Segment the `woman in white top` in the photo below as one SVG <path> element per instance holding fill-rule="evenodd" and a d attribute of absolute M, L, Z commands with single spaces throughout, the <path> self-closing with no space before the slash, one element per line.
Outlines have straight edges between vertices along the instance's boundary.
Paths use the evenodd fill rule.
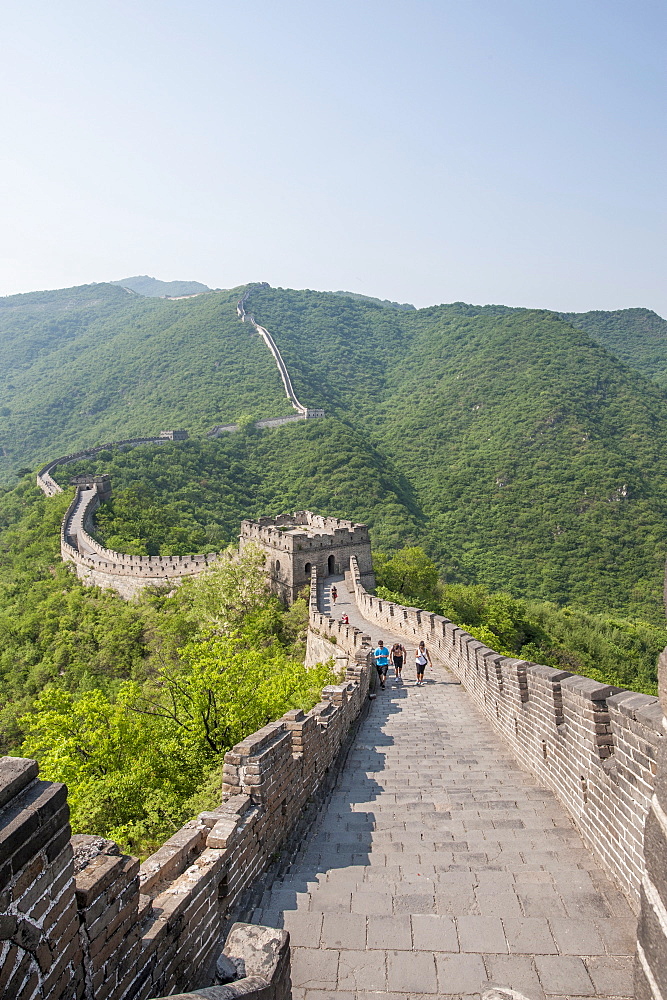
<path fill-rule="evenodd" d="M 417 686 L 423 685 L 425 667 L 427 663 L 432 666 L 431 658 L 428 650 L 425 645 L 424 641 L 421 641 L 418 647 L 415 651 L 415 662 L 417 678 Z"/>

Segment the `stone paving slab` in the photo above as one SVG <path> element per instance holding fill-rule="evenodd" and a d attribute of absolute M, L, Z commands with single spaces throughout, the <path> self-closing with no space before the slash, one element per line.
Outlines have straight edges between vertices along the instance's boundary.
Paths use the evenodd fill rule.
<path fill-rule="evenodd" d="M 413 682 L 410 648 L 402 685 L 392 677 L 373 703 L 327 805 L 290 869 L 265 894 L 254 920 L 289 929 L 293 948 L 292 980 L 294 1000 L 405 1000 L 409 998 L 478 998 L 488 980 L 508 986 L 535 1000 L 631 997 L 636 919 L 624 898 L 607 879 L 555 797 L 517 764 L 500 739 L 491 732 L 458 683 L 445 670 L 426 668 L 427 683 L 419 689 Z M 340 595 L 335 609 L 377 639 L 394 639 L 361 619 L 341 579 L 335 580 Z"/>

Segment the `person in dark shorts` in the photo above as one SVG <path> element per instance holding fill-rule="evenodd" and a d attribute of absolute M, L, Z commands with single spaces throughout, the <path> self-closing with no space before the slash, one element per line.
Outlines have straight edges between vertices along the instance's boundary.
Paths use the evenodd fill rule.
<path fill-rule="evenodd" d="M 390 663 L 394 665 L 396 680 L 402 679 L 402 670 L 406 654 L 405 647 L 400 643 L 397 642 L 393 644 L 390 653 Z"/>
<path fill-rule="evenodd" d="M 332 586 L 331 591 L 331 596 L 333 604 L 334 604 L 335 606 L 338 595 L 337 588 L 334 586 Z"/>
<path fill-rule="evenodd" d="M 428 664 L 432 665 L 431 657 L 425 645 L 424 641 L 421 641 L 415 652 L 415 660 L 417 679 L 417 686 L 422 686 L 424 681 L 424 676 L 425 666 Z"/>
<path fill-rule="evenodd" d="M 379 638 L 378 644 L 373 654 L 378 675 L 380 682 L 381 689 L 385 690 L 385 685 L 389 664 L 389 650 L 384 644 L 383 640 Z"/>

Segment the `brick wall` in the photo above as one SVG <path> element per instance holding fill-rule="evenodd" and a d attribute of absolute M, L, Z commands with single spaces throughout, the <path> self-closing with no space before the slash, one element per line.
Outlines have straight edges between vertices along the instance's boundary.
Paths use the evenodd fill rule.
<path fill-rule="evenodd" d="M 106 548 L 92 538 L 85 528 L 90 528 L 93 514 L 100 502 L 96 488 L 77 486 L 75 497 L 66 512 L 61 525 L 61 556 L 64 561 L 72 562 L 80 579 L 90 584 L 114 589 L 124 597 L 132 597 L 149 584 L 159 586 L 172 580 L 177 582 L 183 577 L 197 575 L 218 559 L 217 553 L 162 557 L 123 554 Z M 73 523 L 75 518 L 81 523 L 75 529 Z"/>
<path fill-rule="evenodd" d="M 637 1000 L 664 1000 L 667 993 L 667 718 L 663 717 L 663 738 L 658 757 L 657 777 L 646 822 L 644 851 L 646 869 L 641 888 L 641 909 L 638 930 L 635 993 Z M 660 656 L 659 667 L 659 687 L 663 714 L 667 717 L 667 649 Z"/>
<path fill-rule="evenodd" d="M 404 636 L 409 657 L 419 640 L 424 639 L 434 659 L 449 667 L 494 728 L 504 736 L 519 761 L 555 792 L 570 814 L 588 844 L 637 910 L 644 873 L 644 826 L 655 782 L 657 756 L 663 742 L 662 711 L 657 698 L 614 688 L 577 675 L 498 654 L 443 617 L 384 601 L 367 593 L 354 563 L 349 575 L 360 611 L 367 619 Z"/>
<path fill-rule="evenodd" d="M 64 785 L 38 780 L 38 768 L 34 761 L 17 758 L 2 758 L 0 769 L 0 997 L 7 1000 L 80 1000 L 84 995 L 84 976 L 78 918 L 74 888 L 73 850 L 70 840 L 69 814 Z"/>

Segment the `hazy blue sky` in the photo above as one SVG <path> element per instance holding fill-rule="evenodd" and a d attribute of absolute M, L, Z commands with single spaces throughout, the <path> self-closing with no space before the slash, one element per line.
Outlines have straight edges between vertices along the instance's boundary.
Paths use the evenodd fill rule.
<path fill-rule="evenodd" d="M 0 294 L 148 274 L 165 279 L 196 279 L 221 288 L 260 279 L 281 286 L 352 290 L 422 305 L 459 300 L 579 310 L 646 305 L 666 315 L 665 249 L 667 6 L 663 0 L 195 0 L 9 0 L 3 4 L 0 61 L 3 99 L 1 117 Z"/>

